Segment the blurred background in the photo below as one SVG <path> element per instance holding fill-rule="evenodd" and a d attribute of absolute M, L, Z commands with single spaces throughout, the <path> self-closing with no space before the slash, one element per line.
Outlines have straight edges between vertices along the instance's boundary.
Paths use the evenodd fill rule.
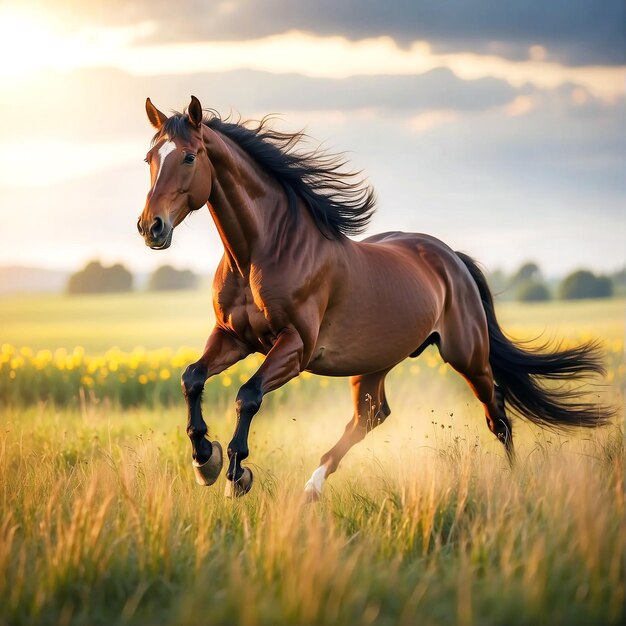
<path fill-rule="evenodd" d="M 0 3 L 0 214 L 3 239 L 0 248 L 0 390 L 3 401 L 76 403 L 79 392 L 132 404 L 181 402 L 178 379 L 181 368 L 197 357 L 213 324 L 210 281 L 223 249 L 207 209 L 197 211 L 178 227 L 171 249 L 150 251 L 134 227 L 149 187 L 149 171 L 143 160 L 153 133 L 143 108 L 147 95 L 162 111 L 184 110 L 192 94 L 224 116 L 254 120 L 273 113 L 281 130 L 307 130 L 313 144 L 344 153 L 376 189 L 379 208 L 366 234 L 398 229 L 430 233 L 479 260 L 487 271 L 505 329 L 518 338 L 558 337 L 574 343 L 597 337 L 605 341 L 610 382 L 618 389 L 623 376 L 624 298 L 626 294 L 626 10 L 623 0 L 568 0 L 501 3 L 484 0 L 317 1 L 150 1 L 6 0 Z M 243 382 L 258 363 L 253 361 L 216 384 L 230 404 L 230 384 Z M 434 350 L 425 363 L 436 373 L 441 364 Z"/>
<path fill-rule="evenodd" d="M 164 1 L 13 0 L 0 2 L 0 218 L 2 225 L 0 290 L 65 290 L 70 275 L 92 261 L 122 265 L 134 275 L 134 288 L 144 288 L 155 269 L 165 263 L 203 275 L 211 274 L 222 252 L 207 210 L 195 213 L 178 230 L 171 250 L 154 252 L 145 247 L 134 226 L 148 190 L 149 174 L 143 159 L 153 132 L 143 109 L 147 95 L 162 111 L 182 110 L 194 93 L 207 108 L 246 119 L 276 113 L 281 130 L 305 129 L 317 142 L 334 151 L 346 151 L 353 167 L 361 170 L 378 192 L 379 208 L 367 234 L 392 228 L 430 233 L 483 262 L 490 273 L 515 274 L 525 262 L 533 261 L 549 284 L 582 267 L 604 276 L 624 270 L 626 230 L 626 10 L 623 0 L 570 0 L 514 2 L 427 0 L 314 2 L 284 0 Z"/>

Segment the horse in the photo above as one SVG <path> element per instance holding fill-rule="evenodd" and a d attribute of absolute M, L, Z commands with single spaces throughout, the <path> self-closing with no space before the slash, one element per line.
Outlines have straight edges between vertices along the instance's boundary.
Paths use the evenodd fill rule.
<path fill-rule="evenodd" d="M 174 229 L 191 213 L 207 205 L 225 249 L 213 281 L 213 301 L 216 322 L 200 358 L 186 368 L 180 380 L 188 411 L 186 432 L 191 441 L 193 466 L 197 483 L 207 487 L 216 481 L 223 467 L 223 451 L 218 441 L 209 441 L 200 403 L 205 382 L 253 352 L 266 355 L 260 367 L 238 391 L 235 402 L 236 426 L 227 450 L 226 496 L 243 496 L 253 485 L 253 473 L 241 463 L 249 457 L 248 438 L 251 422 L 266 395 L 306 371 L 321 376 L 349 376 L 355 410 L 339 440 L 323 456 L 304 487 L 307 499 L 319 499 L 323 485 L 351 447 L 391 415 L 384 387 L 387 373 L 408 357 L 415 358 L 434 343 L 443 360 L 463 376 L 483 406 L 489 430 L 501 441 L 511 466 L 515 458 L 509 411 L 545 428 L 597 427 L 611 419 L 611 409 L 583 401 L 582 391 L 559 385 L 546 386 L 544 381 L 569 382 L 604 373 L 599 343 L 593 341 L 571 348 L 544 346 L 534 349 L 509 339 L 499 326 L 487 280 L 475 261 L 430 235 L 389 231 L 357 241 L 350 237 L 363 232 L 376 208 L 374 190 L 356 174 L 346 171 L 343 157 L 320 150 L 302 150 L 303 133 L 278 133 L 265 118 L 255 125 L 221 118 L 217 112 L 204 109 L 194 95 L 186 111 L 167 116 L 146 99 L 146 114 L 156 131 L 145 160 L 149 163 L 151 184 L 137 227 L 147 246 L 158 251 L 171 246 Z"/>

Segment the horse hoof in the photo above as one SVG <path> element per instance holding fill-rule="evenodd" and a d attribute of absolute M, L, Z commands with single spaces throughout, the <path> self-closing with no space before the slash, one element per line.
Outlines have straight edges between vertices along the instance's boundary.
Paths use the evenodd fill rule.
<path fill-rule="evenodd" d="M 202 486 L 209 486 L 215 483 L 221 471 L 223 464 L 222 446 L 216 441 L 211 442 L 212 450 L 211 455 L 205 463 L 201 464 L 194 460 L 193 465 L 195 475 L 197 483 Z"/>
<path fill-rule="evenodd" d="M 237 481 L 233 481 L 227 480 L 225 488 L 225 496 L 228 498 L 233 498 L 240 497 L 248 493 L 252 487 L 253 479 L 253 474 L 249 468 L 245 467 L 241 476 Z"/>
<path fill-rule="evenodd" d="M 304 494 L 304 504 L 312 504 L 318 502 L 321 497 L 321 493 L 314 488 L 309 489 L 305 487 Z"/>

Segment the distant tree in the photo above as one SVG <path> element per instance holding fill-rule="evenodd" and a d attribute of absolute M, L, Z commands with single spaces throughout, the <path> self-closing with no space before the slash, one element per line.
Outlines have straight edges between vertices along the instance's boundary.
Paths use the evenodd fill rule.
<path fill-rule="evenodd" d="M 540 282 L 541 278 L 541 272 L 539 266 L 534 262 L 530 261 L 521 265 L 519 269 L 512 275 L 509 281 L 510 286 L 514 287 L 532 281 Z"/>
<path fill-rule="evenodd" d="M 196 289 L 198 285 L 198 278 L 196 274 L 189 270 L 178 270 L 169 265 L 165 265 L 156 269 L 149 278 L 148 289 L 157 291 L 166 290 Z"/>
<path fill-rule="evenodd" d="M 508 277 L 505 274 L 502 269 L 497 269 L 488 275 L 488 282 L 492 292 L 496 298 L 500 296 L 507 288 L 509 281 Z"/>
<path fill-rule="evenodd" d="M 613 283 L 614 290 L 614 294 L 622 296 L 626 294 L 626 268 L 624 268 L 610 275 L 610 277 Z"/>
<path fill-rule="evenodd" d="M 516 293 L 516 300 L 523 302 L 533 302 L 546 301 L 550 299 L 550 291 L 544 283 L 533 280 L 529 280 L 519 286 Z"/>
<path fill-rule="evenodd" d="M 606 276 L 597 276 L 588 270 L 579 270 L 568 275 L 563 281 L 560 286 L 559 293 L 561 298 L 567 300 L 597 298 L 610 297 L 613 293 L 613 285 L 611 279 Z"/>
<path fill-rule="evenodd" d="M 110 267 L 105 267 L 98 261 L 91 261 L 83 269 L 71 275 L 69 278 L 66 289 L 67 293 L 71 294 L 88 293 L 101 293 L 124 292 L 132 291 L 133 285 L 133 278 L 131 273 L 121 264 L 116 264 Z"/>

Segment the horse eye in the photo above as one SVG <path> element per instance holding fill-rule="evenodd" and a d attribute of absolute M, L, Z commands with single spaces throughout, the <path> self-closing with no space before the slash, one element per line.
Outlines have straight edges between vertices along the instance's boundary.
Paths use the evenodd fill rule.
<path fill-rule="evenodd" d="M 196 157 L 196 155 L 192 154 L 186 154 L 184 158 L 184 163 L 189 164 L 193 163 Z"/>

